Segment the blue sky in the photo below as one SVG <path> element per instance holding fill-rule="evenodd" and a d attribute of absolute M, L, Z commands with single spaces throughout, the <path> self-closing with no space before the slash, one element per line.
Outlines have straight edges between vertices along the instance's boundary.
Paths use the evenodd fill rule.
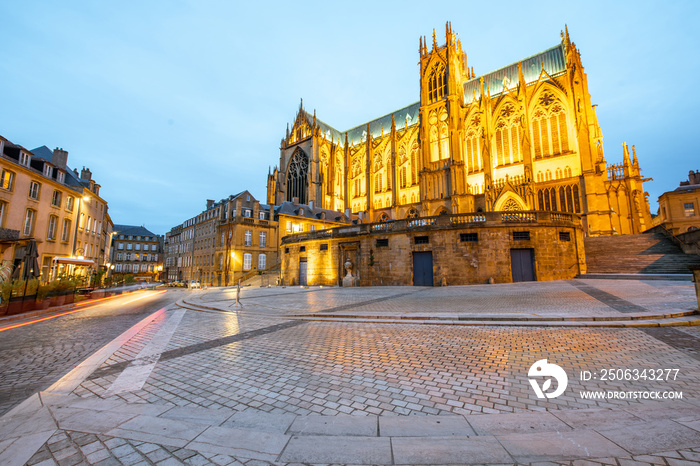
<path fill-rule="evenodd" d="M 581 52 L 591 94 L 603 132 L 607 163 L 622 161 L 622 141 L 635 145 L 644 176 L 655 179 L 645 184 L 655 213 L 657 196 L 678 186 L 690 169 L 700 169 L 696 138 L 698 97 L 700 3 L 695 1 L 491 2 L 346 2 L 122 1 L 42 1 L 0 2 L 3 38 L 0 42 L 0 80 L 2 92 L 0 135 L 29 149 L 43 145 L 69 150 L 69 167 L 90 167 L 116 224 L 142 225 L 159 234 L 204 210 L 206 198 L 217 200 L 246 189 L 265 202 L 267 167 L 278 164 L 280 142 L 303 97 L 305 107 L 339 130 L 345 130 L 418 100 L 418 37 L 431 37 L 433 27 L 443 43 L 445 21 L 451 21 L 478 76 L 558 44 L 565 23 Z"/>

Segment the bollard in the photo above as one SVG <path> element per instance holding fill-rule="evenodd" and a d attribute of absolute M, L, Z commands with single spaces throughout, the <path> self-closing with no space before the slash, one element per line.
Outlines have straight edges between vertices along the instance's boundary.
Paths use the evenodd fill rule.
<path fill-rule="evenodd" d="M 693 275 L 693 281 L 695 285 L 696 297 L 696 298 L 698 302 L 698 308 L 700 311 L 700 265 L 693 265 L 688 267 L 692 271 Z"/>

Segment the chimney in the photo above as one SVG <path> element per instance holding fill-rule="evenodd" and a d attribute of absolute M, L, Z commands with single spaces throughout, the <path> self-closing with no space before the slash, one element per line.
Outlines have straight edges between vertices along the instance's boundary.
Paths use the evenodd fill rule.
<path fill-rule="evenodd" d="M 63 170 L 67 170 L 67 164 L 68 152 L 62 149 L 56 148 L 52 154 L 51 162 L 56 166 L 63 169 Z"/>
<path fill-rule="evenodd" d="M 313 200 L 309 200 L 308 202 L 309 208 L 309 209 L 313 214 L 314 206 L 314 202 Z"/>
<path fill-rule="evenodd" d="M 207 199 L 206 202 L 206 209 L 208 210 L 214 205 L 215 201 L 210 199 Z"/>
<path fill-rule="evenodd" d="M 90 181 L 91 179 L 91 171 L 87 168 L 83 167 L 83 168 L 81 171 L 80 177 L 81 179 Z"/>
<path fill-rule="evenodd" d="M 700 184 L 700 171 L 693 172 L 691 169 L 689 172 L 688 180 L 689 178 L 689 184 L 691 185 Z"/>

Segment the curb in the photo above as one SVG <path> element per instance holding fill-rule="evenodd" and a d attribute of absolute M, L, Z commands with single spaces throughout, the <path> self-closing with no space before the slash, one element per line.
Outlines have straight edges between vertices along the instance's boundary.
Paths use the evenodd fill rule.
<path fill-rule="evenodd" d="M 510 318 L 504 317 L 484 318 L 464 316 L 452 319 L 433 316 L 365 316 L 343 315 L 328 315 L 318 314 L 302 315 L 298 314 L 273 316 L 267 317 L 306 321 L 390 324 L 433 325 L 478 326 L 544 327 L 574 328 L 578 327 L 599 328 L 634 328 L 657 327 L 700 326 L 700 311 L 692 310 L 667 314 L 622 316 L 578 317 L 544 318 L 540 317 L 524 318 L 520 317 Z M 231 313 L 236 311 L 191 303 L 183 299 L 174 304 L 183 308 L 203 312 Z"/>
<path fill-rule="evenodd" d="M 292 320 L 327 322 L 370 323 L 404 325 L 408 324 L 415 325 L 441 325 L 464 326 L 498 326 L 521 327 L 548 327 L 571 328 L 628 328 L 661 327 L 700 326 L 700 319 L 671 321 L 670 319 L 663 322 L 631 321 L 626 322 L 614 321 L 583 322 L 571 321 L 566 322 L 562 321 L 461 321 L 419 320 L 388 320 L 380 318 L 359 319 L 327 318 L 311 317 L 288 317 Z"/>

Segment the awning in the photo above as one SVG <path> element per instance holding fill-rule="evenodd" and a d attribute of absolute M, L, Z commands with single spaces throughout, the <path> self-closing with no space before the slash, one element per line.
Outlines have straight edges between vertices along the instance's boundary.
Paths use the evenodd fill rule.
<path fill-rule="evenodd" d="M 56 263 L 76 265 L 79 266 L 91 266 L 95 264 L 95 262 L 91 260 L 66 257 L 55 257 L 51 260 Z"/>

